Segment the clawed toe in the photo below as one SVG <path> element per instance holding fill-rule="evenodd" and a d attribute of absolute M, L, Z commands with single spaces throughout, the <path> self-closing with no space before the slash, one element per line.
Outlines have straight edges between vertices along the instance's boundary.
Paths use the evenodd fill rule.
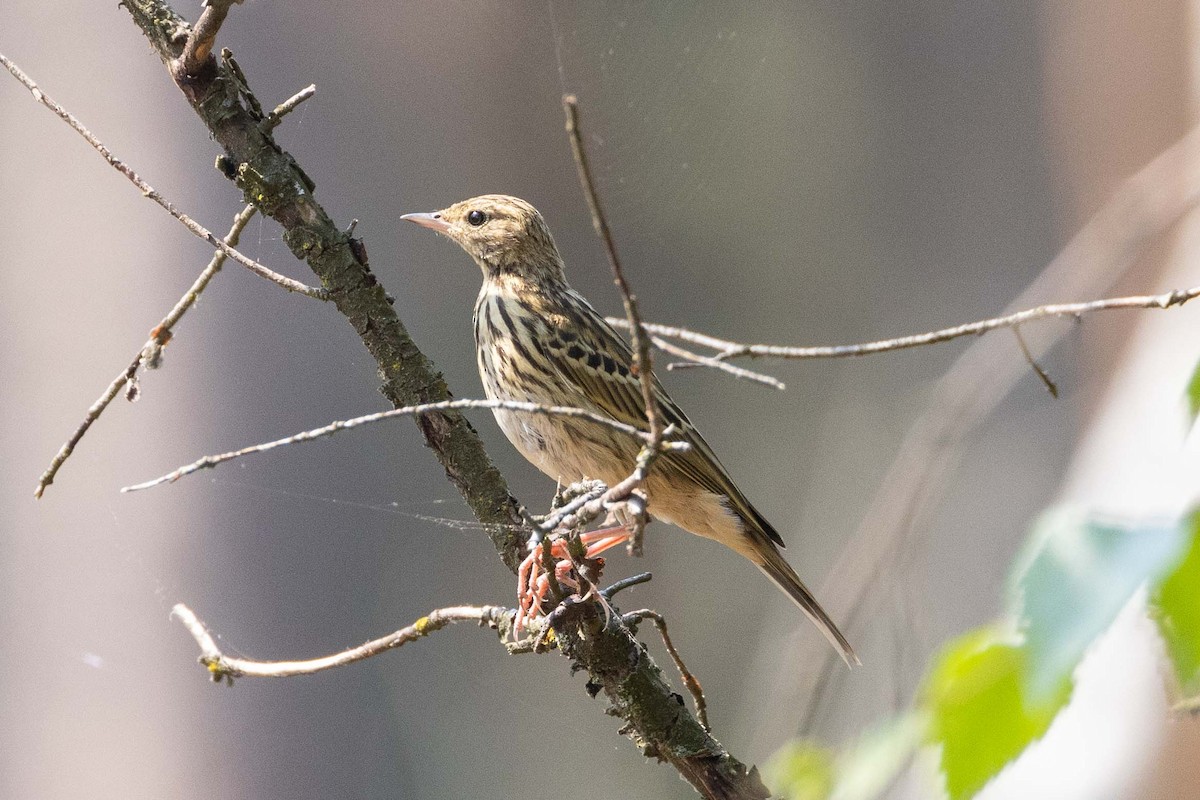
<path fill-rule="evenodd" d="M 518 569 L 518 606 L 514 626 L 514 636 L 519 638 L 528 623 L 546 613 L 545 603 L 552 593 L 551 588 L 555 583 L 561 591 L 563 587 L 578 595 L 586 583 L 588 591 L 604 564 L 599 554 L 628 540 L 631 534 L 625 526 L 584 532 L 579 538 L 584 547 L 584 562 L 591 568 L 585 571 L 586 579 L 580 576 L 579 567 L 572 558 L 564 540 L 554 540 L 534 545 Z M 553 578 L 546 568 L 546 561 L 553 561 Z"/>

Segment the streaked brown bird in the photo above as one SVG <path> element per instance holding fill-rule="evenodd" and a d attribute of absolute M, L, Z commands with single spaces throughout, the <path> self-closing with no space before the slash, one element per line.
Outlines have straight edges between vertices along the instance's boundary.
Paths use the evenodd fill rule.
<path fill-rule="evenodd" d="M 474 309 L 474 330 L 479 371 L 488 398 L 584 408 L 643 429 L 648 425 L 631 347 L 565 279 L 563 262 L 541 213 L 524 200 L 504 195 L 485 195 L 460 202 L 438 212 L 409 214 L 400 217 L 443 234 L 461 246 L 483 270 L 483 285 Z M 779 552 L 784 540 L 739 490 L 703 437 L 655 377 L 652 385 L 664 422 L 675 426 L 678 438 L 691 444 L 688 450 L 666 452 L 657 460 L 643 487 L 650 515 L 695 534 L 714 539 L 749 559 L 796 602 L 849 664 L 860 663 L 850 644 Z M 641 447 L 637 439 L 584 419 L 497 410 L 493 412 L 503 432 L 524 457 L 562 485 L 593 477 L 612 486 L 629 475 Z"/>

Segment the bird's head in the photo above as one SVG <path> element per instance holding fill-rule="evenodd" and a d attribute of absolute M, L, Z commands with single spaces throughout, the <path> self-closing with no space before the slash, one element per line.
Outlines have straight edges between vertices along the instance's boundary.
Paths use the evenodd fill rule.
<path fill-rule="evenodd" d="M 549 229 L 540 213 L 526 201 L 507 195 L 484 195 L 460 202 L 436 212 L 406 214 L 400 218 L 431 229 L 455 241 L 479 264 L 486 278 L 508 274 L 536 281 L 563 280 L 562 262 Z"/>

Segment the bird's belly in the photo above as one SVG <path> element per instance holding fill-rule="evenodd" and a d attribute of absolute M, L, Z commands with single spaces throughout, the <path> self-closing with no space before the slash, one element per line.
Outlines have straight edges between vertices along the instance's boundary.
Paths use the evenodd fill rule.
<path fill-rule="evenodd" d="M 615 440 L 622 434 L 611 433 L 601 425 L 581 420 L 497 409 L 494 414 L 498 424 L 508 439 L 527 460 L 551 478 L 565 484 L 588 478 L 601 480 L 611 486 L 625 477 L 634 469 L 637 450 L 633 441 L 623 446 Z"/>
<path fill-rule="evenodd" d="M 581 420 L 501 410 L 495 410 L 495 418 L 506 436 L 524 457 L 549 477 L 565 485 L 587 478 L 600 480 L 612 487 L 634 471 L 638 445 L 631 441 L 622 445 L 620 436 L 597 424 Z M 652 471 L 644 487 L 651 516 L 697 535 L 715 540 L 754 560 L 752 543 L 738 517 L 730 511 L 726 499 L 695 485 L 683 484 Z"/>

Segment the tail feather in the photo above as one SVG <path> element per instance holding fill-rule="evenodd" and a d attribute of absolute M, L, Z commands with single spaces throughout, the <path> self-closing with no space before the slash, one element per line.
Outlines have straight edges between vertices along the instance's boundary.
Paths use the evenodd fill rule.
<path fill-rule="evenodd" d="M 837 650 L 848 666 L 862 665 L 852 646 L 820 605 L 814 596 L 802 582 L 794 570 L 774 547 L 764 547 L 759 550 L 764 560 L 755 562 L 763 572 L 768 577 L 791 598 Z"/>

